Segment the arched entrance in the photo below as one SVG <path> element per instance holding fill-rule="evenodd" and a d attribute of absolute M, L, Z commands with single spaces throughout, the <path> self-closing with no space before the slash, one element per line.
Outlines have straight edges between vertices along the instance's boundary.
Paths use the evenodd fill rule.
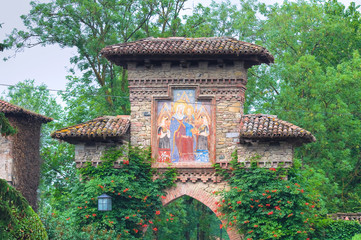
<path fill-rule="evenodd" d="M 219 202 L 222 198 L 218 195 L 214 193 L 221 191 L 227 188 L 227 182 L 220 182 L 216 183 L 212 182 L 202 182 L 198 181 L 196 182 L 177 182 L 175 186 L 167 190 L 166 198 L 162 200 L 164 207 L 170 203 L 183 196 L 188 196 L 195 199 L 206 206 L 213 211 L 216 216 L 220 217 L 217 211 L 217 206 L 216 202 Z M 230 240 L 239 240 L 243 239 L 242 235 L 237 232 L 237 230 L 230 228 L 225 228 Z"/>
<path fill-rule="evenodd" d="M 186 195 L 183 196 L 172 201 L 164 207 L 163 213 L 166 218 L 161 220 L 161 227 L 157 233 L 157 239 L 161 240 L 170 239 L 195 240 L 229 240 L 229 238 L 225 228 L 220 228 L 222 223 L 212 210 L 202 203 L 195 199 Z"/>

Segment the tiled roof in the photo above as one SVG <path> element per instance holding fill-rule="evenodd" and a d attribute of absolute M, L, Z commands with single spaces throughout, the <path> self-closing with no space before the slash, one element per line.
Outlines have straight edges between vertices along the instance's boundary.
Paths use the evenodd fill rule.
<path fill-rule="evenodd" d="M 44 123 L 50 122 L 54 120 L 53 119 L 42 115 L 23 108 L 19 106 L 9 103 L 3 100 L 0 100 L 0 112 L 2 112 L 7 116 L 11 115 L 15 116 L 19 116 L 30 117 L 39 120 Z"/>
<path fill-rule="evenodd" d="M 77 140 L 84 141 L 98 139 L 118 139 L 126 133 L 129 128 L 130 124 L 130 116 L 121 115 L 117 116 L 107 116 L 99 117 L 89 121 L 72 126 L 60 129 L 52 133 L 51 137 L 70 142 L 73 140 Z"/>
<path fill-rule="evenodd" d="M 299 140 L 304 143 L 308 143 L 316 141 L 316 139 L 310 132 L 299 127 L 291 123 L 278 119 L 276 115 L 253 114 L 249 114 L 242 117 L 240 128 L 240 137 L 244 139 L 270 139 L 281 140 L 290 139 Z"/>
<path fill-rule="evenodd" d="M 177 55 L 175 56 L 184 55 L 196 56 L 203 55 L 212 55 L 243 56 L 257 56 L 260 60 L 260 62 L 269 64 L 274 62 L 274 58 L 266 48 L 254 44 L 241 41 L 228 37 L 189 38 L 180 37 L 160 38 L 156 38 L 151 37 L 132 42 L 124 43 L 108 46 L 102 49 L 101 54 L 109 59 L 115 56 L 141 56 L 164 55 Z"/>

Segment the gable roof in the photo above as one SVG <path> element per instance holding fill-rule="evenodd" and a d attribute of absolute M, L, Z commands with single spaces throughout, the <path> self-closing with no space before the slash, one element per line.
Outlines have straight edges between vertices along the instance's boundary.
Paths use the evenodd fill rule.
<path fill-rule="evenodd" d="M 274 62 L 274 58 L 267 49 L 258 45 L 237 40 L 237 39 L 229 37 L 214 37 L 192 38 L 179 37 L 161 38 L 156 38 L 151 37 L 131 42 L 122 43 L 105 47 L 101 50 L 101 54 L 109 60 L 112 61 L 118 60 L 121 65 L 127 58 L 134 57 L 153 57 L 158 55 L 179 56 L 191 56 L 193 57 L 206 55 L 207 56 L 217 56 L 219 57 L 224 56 L 238 58 L 255 56 L 258 60 L 258 64 L 265 63 L 269 64 Z"/>
<path fill-rule="evenodd" d="M 20 116 L 24 117 L 31 118 L 38 120 L 43 123 L 45 123 L 53 121 L 53 119 L 42 115 L 31 111 L 21 107 L 14 104 L 12 104 L 3 100 L 0 100 L 0 112 L 2 112 L 7 116 Z"/>
<path fill-rule="evenodd" d="M 241 120 L 240 131 L 240 139 L 245 139 L 284 140 L 288 139 L 291 140 L 296 140 L 305 143 L 315 142 L 316 138 L 308 131 L 297 126 L 289 122 L 278 119 L 276 115 L 254 114 L 249 114 L 243 116 Z"/>
<path fill-rule="evenodd" d="M 119 115 L 117 116 L 104 116 L 96 118 L 86 122 L 71 126 L 63 128 L 52 133 L 51 137 L 66 141 L 71 143 L 73 142 L 82 141 L 84 142 L 94 140 L 117 140 L 127 133 L 130 125 L 130 116 L 126 115 Z"/>

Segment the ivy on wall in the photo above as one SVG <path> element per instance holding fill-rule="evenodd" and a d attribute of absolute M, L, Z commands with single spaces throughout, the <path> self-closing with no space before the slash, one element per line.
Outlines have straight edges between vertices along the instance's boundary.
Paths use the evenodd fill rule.
<path fill-rule="evenodd" d="M 67 211 L 63 212 L 52 209 L 51 216 L 44 216 L 49 237 L 53 239 L 67 239 L 70 237 L 76 237 L 80 239 L 88 239 L 96 236 L 99 239 L 138 239 L 143 237 L 145 231 L 149 228 L 156 233 L 158 229 L 153 225 L 156 218 L 161 212 L 163 207 L 161 201 L 165 194 L 164 190 L 174 184 L 176 173 L 174 169 L 170 169 L 159 179 L 153 180 L 153 170 L 151 167 L 151 160 L 150 151 L 146 151 L 138 148 L 130 148 L 127 160 L 122 160 L 120 168 L 113 168 L 115 160 L 123 159 L 124 149 L 111 148 L 107 150 L 102 157 L 102 164 L 96 167 L 88 163 L 86 167 L 79 169 L 79 179 L 74 179 L 75 183 L 69 197 L 70 201 Z M 105 212 L 98 211 L 97 206 L 97 197 L 104 193 L 112 197 L 112 210 Z"/>
<path fill-rule="evenodd" d="M 257 158 L 252 159 L 251 168 L 245 168 L 237 160 L 237 155 L 233 153 L 233 159 L 231 162 L 231 172 L 221 169 L 218 164 L 215 166 L 218 172 L 229 182 L 230 190 L 218 194 L 223 194 L 223 201 L 214 203 L 218 206 L 219 215 L 223 216 L 225 223 L 222 227 L 238 229 L 240 233 L 245 235 L 245 239 L 249 240 L 260 239 L 308 239 L 315 232 L 314 220 L 318 218 L 320 214 L 324 213 L 323 203 L 317 194 L 313 196 L 309 183 L 303 180 L 301 173 L 297 168 L 285 169 L 287 168 L 261 168 L 257 166 Z"/>
<path fill-rule="evenodd" d="M 1 135 L 7 136 L 16 134 L 17 132 L 17 130 L 11 126 L 8 120 L 3 112 L 0 112 L 0 131 Z"/>
<path fill-rule="evenodd" d="M 24 197 L 4 180 L 0 178 L 0 239 L 10 239 L 8 240 L 17 239 L 48 239 L 45 229 L 38 216 L 29 205 L 29 204 Z"/>

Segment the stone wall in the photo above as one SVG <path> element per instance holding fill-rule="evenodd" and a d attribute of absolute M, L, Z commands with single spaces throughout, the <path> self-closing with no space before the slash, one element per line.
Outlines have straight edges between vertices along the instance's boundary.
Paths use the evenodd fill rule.
<path fill-rule="evenodd" d="M 176 63 L 164 62 L 158 65 L 138 66 L 134 64 L 128 64 L 128 75 L 131 106 L 131 145 L 149 146 L 152 145 L 152 128 L 155 124 L 154 119 L 152 121 L 152 116 L 155 110 L 153 105 L 159 99 L 171 99 L 172 89 L 177 88 L 195 88 L 200 98 L 208 97 L 214 107 L 215 117 L 215 143 L 213 144 L 215 153 L 215 162 L 220 161 L 230 160 L 231 153 L 237 148 L 239 127 L 241 118 L 243 112 L 244 94 L 246 89 L 247 77 L 246 78 L 247 71 L 244 67 L 242 62 L 238 62 L 228 63 L 203 62 L 195 63 Z"/>
<path fill-rule="evenodd" d="M 4 137 L 0 135 L 0 178 L 4 179 L 10 183 L 13 181 L 13 159 L 11 155 L 11 147 L 12 149 L 11 141 L 9 137 Z"/>
<path fill-rule="evenodd" d="M 125 155 L 127 155 L 127 153 L 129 142 L 125 141 L 122 142 L 116 143 L 89 142 L 91 143 L 81 143 L 75 144 L 75 157 L 76 167 L 78 168 L 83 167 L 86 162 L 91 162 L 93 166 L 96 166 L 101 163 L 100 157 L 101 158 L 105 150 L 112 147 L 118 147 L 123 146 Z M 128 157 L 124 157 L 124 159 L 120 159 L 115 163 L 115 167 L 118 167 L 120 162 L 126 159 Z"/>
<path fill-rule="evenodd" d="M 188 79 L 243 79 L 247 80 L 247 73 L 241 61 L 229 62 L 230 63 L 201 61 L 202 62 L 178 62 L 174 63 L 170 62 L 154 63 L 147 65 L 142 65 L 138 66 L 134 63 L 128 63 L 128 80 L 137 80 L 146 79 L 150 80 L 157 79 L 177 79 L 181 78 Z"/>
<path fill-rule="evenodd" d="M 12 116 L 8 116 L 9 121 L 13 127 L 17 128 L 17 133 L 11 137 L 12 144 L 11 145 L 11 155 L 13 158 L 13 170 L 12 174 L 13 186 L 24 196 L 35 211 L 37 211 L 37 193 L 40 176 L 40 168 L 41 162 L 39 150 L 40 148 L 40 133 L 42 122 L 31 117 Z"/>
<path fill-rule="evenodd" d="M 291 143 L 283 142 L 250 142 L 248 143 L 240 144 L 237 150 L 238 156 L 238 160 L 244 163 L 246 167 L 250 167 L 252 158 L 256 159 L 260 167 L 271 167 L 275 168 L 282 165 L 282 163 L 284 167 L 291 167 L 293 160 L 293 153 L 294 147 Z"/>

